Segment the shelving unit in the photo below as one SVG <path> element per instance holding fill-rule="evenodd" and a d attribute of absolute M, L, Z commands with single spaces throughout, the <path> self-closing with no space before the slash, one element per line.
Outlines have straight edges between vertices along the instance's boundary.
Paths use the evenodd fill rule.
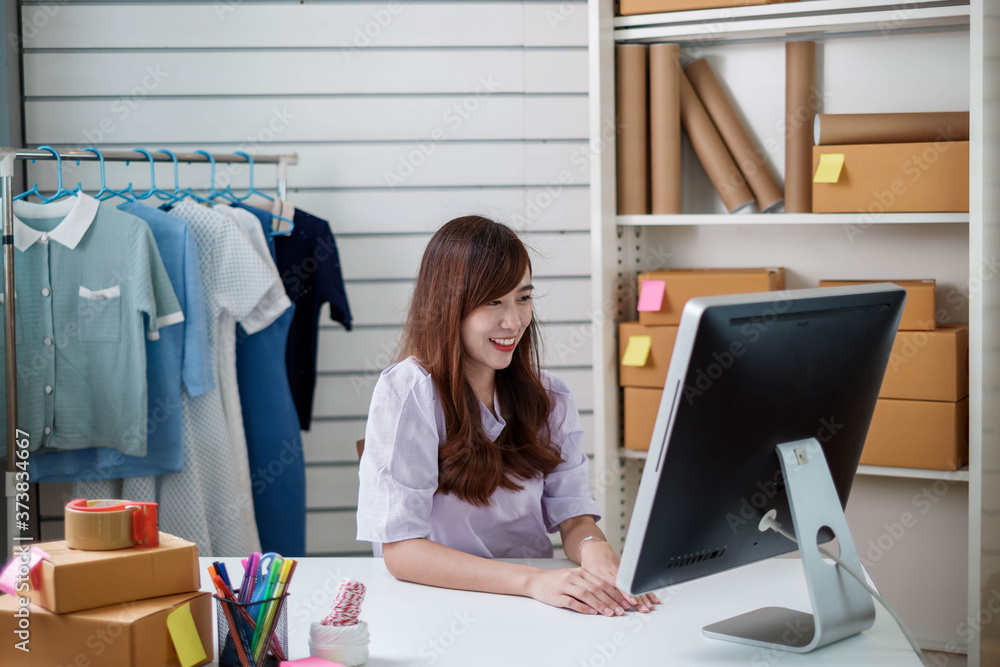
<path fill-rule="evenodd" d="M 896 467 L 861 465 L 857 471 L 857 475 L 881 477 L 893 477 L 911 479 L 925 479 L 964 482 L 969 482 L 969 470 L 967 465 L 955 471 L 935 470 Z M 647 457 L 647 451 L 620 449 L 619 456 L 624 459 L 631 459 L 641 461 L 645 461 Z"/>
<path fill-rule="evenodd" d="M 1000 60 L 985 46 L 1000 43 L 1000 7 L 980 0 L 915 1 L 902 4 L 895 0 L 802 0 L 791 3 L 622 17 L 613 16 L 613 0 L 590 0 L 592 309 L 611 316 L 594 318 L 595 466 L 618 472 L 616 481 L 598 487 L 610 540 L 623 542 L 646 453 L 621 450 L 621 396 L 617 381 L 617 322 L 634 319 L 636 272 L 664 266 L 787 266 L 789 288 L 812 287 L 818 278 L 937 277 L 945 319 L 970 324 L 970 465 L 956 472 L 862 466 L 855 484 L 856 515 L 914 511 L 919 493 L 932 494 L 933 510 L 884 560 L 869 571 L 887 597 L 906 586 L 896 605 L 912 614 L 956 600 L 945 616 L 926 615 L 910 625 L 942 627 L 921 637 L 927 645 L 959 652 L 968 649 L 970 665 L 1000 664 L 1000 616 L 980 628 L 976 621 L 1000 583 L 1000 345 L 1000 281 L 993 280 L 1000 243 Z M 615 126 L 614 45 L 621 42 L 680 43 L 683 63 L 692 55 L 707 57 L 757 139 L 773 138 L 771 120 L 783 117 L 784 42 L 802 39 L 818 41 L 818 88 L 836 93 L 825 100 L 827 113 L 969 109 L 971 114 L 970 212 L 958 214 L 724 214 L 694 155 L 686 147 L 683 215 L 616 215 Z M 932 535 L 953 551 L 933 564 L 919 562 L 925 548 L 920 532 L 947 531 Z M 851 80 L 873 72 L 888 73 L 884 91 Z M 780 179 L 784 144 L 770 154 L 770 164 Z"/>

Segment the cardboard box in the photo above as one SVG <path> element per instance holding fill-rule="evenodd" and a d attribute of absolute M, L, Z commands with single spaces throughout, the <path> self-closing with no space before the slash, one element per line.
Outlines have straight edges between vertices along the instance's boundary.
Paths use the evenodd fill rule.
<path fill-rule="evenodd" d="M 876 214 L 890 212 L 969 212 L 969 141 L 940 141 L 922 143 L 869 144 L 813 146 L 813 174 L 823 154 L 844 154 L 844 163 L 837 183 L 812 183 L 813 213 L 853 213 Z"/>
<path fill-rule="evenodd" d="M 774 291 L 785 289 L 784 268 L 746 268 L 744 269 L 667 269 L 639 274 L 638 278 L 640 294 L 642 283 L 648 280 L 663 280 L 665 284 L 665 291 L 660 311 L 639 311 L 639 322 L 647 326 L 678 325 L 684 305 L 689 299 L 697 297 Z"/>
<path fill-rule="evenodd" d="M 619 0 L 619 15 L 627 15 L 716 8 L 771 4 L 786 2 L 792 2 L 796 0 Z"/>
<path fill-rule="evenodd" d="M 885 282 L 890 282 L 906 290 L 907 296 L 899 324 L 899 331 L 933 331 L 936 327 L 935 315 L 936 309 L 936 299 L 935 295 L 936 281 L 932 279 L 922 280 L 890 280 L 874 280 L 852 281 L 821 280 L 818 287 L 852 286 Z"/>
<path fill-rule="evenodd" d="M 966 324 L 958 325 L 942 325 L 934 331 L 901 331 L 897 333 L 879 396 L 886 398 L 955 402 L 969 395 L 969 331 Z"/>
<path fill-rule="evenodd" d="M 649 336 L 652 342 L 646 365 L 641 367 L 627 366 L 619 364 L 619 374 L 620 386 L 644 387 L 662 389 L 664 385 L 678 330 L 676 326 L 647 327 L 637 322 L 624 322 L 619 324 L 619 362 L 623 358 L 630 336 Z"/>
<path fill-rule="evenodd" d="M 158 548 L 131 548 L 109 551 L 83 551 L 69 548 L 65 541 L 41 543 L 36 545 L 51 556 L 37 566 L 41 578 L 39 588 L 30 590 L 28 595 L 35 604 L 55 613 L 65 613 L 107 606 L 130 601 L 196 591 L 200 588 L 197 545 L 160 531 Z"/>
<path fill-rule="evenodd" d="M 969 399 L 965 398 L 957 402 L 917 401 L 879 398 L 876 407 L 860 463 L 870 465 L 945 470 L 955 470 L 968 463 L 969 447 Z"/>
<path fill-rule="evenodd" d="M 214 659 L 213 625 L 214 621 L 213 599 L 209 593 L 194 592 L 119 604 L 66 614 L 56 614 L 31 605 L 28 620 L 28 653 L 19 649 L 14 645 L 22 640 L 15 632 L 21 619 L 14 616 L 19 607 L 18 598 L 7 595 L 0 596 L 0 635 L 5 639 L 0 644 L 0 664 L 24 667 L 84 666 L 111 665 L 115 667 L 179 667 L 180 663 L 167 627 L 167 614 L 187 602 L 189 606 L 207 658 L 197 665 L 207 664 Z"/>
<path fill-rule="evenodd" d="M 630 387 L 624 387 L 624 445 L 625 449 L 648 451 L 663 390 L 657 389 Z"/>

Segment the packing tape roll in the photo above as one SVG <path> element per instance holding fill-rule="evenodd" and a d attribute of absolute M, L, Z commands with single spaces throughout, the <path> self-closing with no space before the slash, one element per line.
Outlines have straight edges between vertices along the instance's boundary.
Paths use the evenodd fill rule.
<path fill-rule="evenodd" d="M 94 500 L 78 499 L 68 502 L 65 509 L 65 535 L 69 548 L 100 551 L 120 549 L 136 546 L 158 546 L 157 504 L 111 499 Z"/>

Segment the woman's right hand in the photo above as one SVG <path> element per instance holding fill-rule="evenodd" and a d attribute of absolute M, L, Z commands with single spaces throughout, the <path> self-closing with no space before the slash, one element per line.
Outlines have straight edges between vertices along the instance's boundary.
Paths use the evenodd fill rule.
<path fill-rule="evenodd" d="M 537 600 L 555 607 L 566 608 L 585 614 L 602 614 L 606 616 L 622 615 L 631 603 L 614 585 L 601 579 L 592 573 L 580 567 L 566 569 L 542 570 L 533 575 L 528 588 L 528 595 Z"/>

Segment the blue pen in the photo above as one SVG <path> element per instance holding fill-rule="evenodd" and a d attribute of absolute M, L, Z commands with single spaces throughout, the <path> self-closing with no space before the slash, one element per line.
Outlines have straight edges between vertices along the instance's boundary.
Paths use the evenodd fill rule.
<path fill-rule="evenodd" d="M 216 566 L 221 578 L 222 578 L 226 585 L 232 592 L 232 586 L 226 570 L 225 564 L 220 562 L 216 562 Z"/>

